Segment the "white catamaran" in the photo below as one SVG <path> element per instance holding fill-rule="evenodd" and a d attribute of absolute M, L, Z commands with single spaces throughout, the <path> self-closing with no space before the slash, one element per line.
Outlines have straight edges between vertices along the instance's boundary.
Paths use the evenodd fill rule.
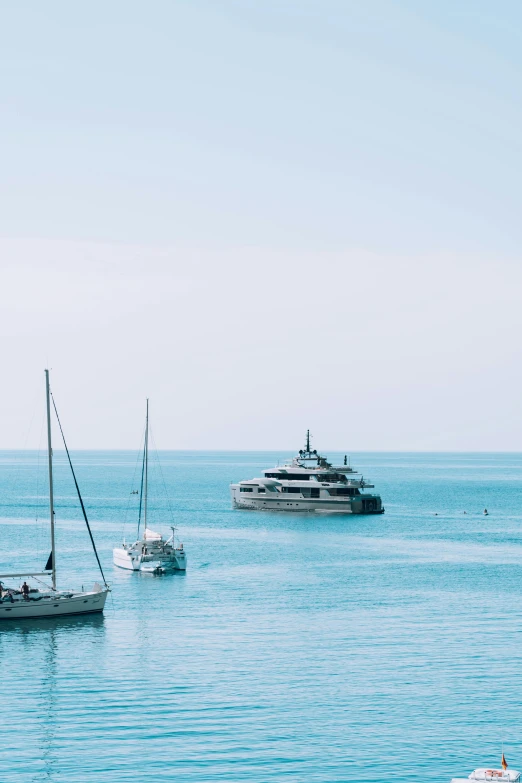
<path fill-rule="evenodd" d="M 145 442 L 143 455 L 137 539 L 133 544 L 127 544 L 124 538 L 121 548 L 113 548 L 113 561 L 116 566 L 129 570 L 160 574 L 168 572 L 186 570 L 186 555 L 182 543 L 176 543 L 175 536 L 175 527 L 171 525 L 172 535 L 165 540 L 161 534 L 148 528 L 147 508 L 148 502 L 148 463 L 149 419 L 149 401 L 147 398 L 146 411 Z M 143 509 L 144 536 L 140 539 L 141 514 Z"/>
<path fill-rule="evenodd" d="M 10 588 L 0 582 L 0 620 L 26 619 L 98 613 L 103 611 L 109 588 L 105 580 L 94 542 L 84 506 L 53 398 L 53 403 L 80 502 L 103 581 L 103 586 L 96 582 L 90 592 L 58 590 L 56 584 L 55 516 L 53 490 L 53 457 L 51 435 L 51 423 L 49 371 L 45 369 L 48 450 L 49 494 L 51 544 L 51 553 L 43 572 L 0 574 L 0 580 L 51 576 L 52 586 L 36 588 L 25 583 L 19 588 Z"/>

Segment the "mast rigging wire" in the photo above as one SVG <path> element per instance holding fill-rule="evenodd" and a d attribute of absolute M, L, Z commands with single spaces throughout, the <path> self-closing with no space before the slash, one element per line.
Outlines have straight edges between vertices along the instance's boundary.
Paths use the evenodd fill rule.
<path fill-rule="evenodd" d="M 53 395 L 51 391 L 51 396 L 55 412 L 59 426 L 67 456 L 73 477 L 76 489 L 81 506 L 83 514 L 98 565 L 105 585 L 108 589 L 108 584 L 105 578 L 94 540 L 91 530 L 77 480 L 72 463 L 62 427 Z"/>
<path fill-rule="evenodd" d="M 175 525 L 175 519 L 170 497 L 167 488 L 162 466 L 161 462 L 159 458 L 159 453 L 154 436 L 153 430 L 151 426 L 150 428 L 150 433 L 154 452 L 157 464 L 159 468 L 165 494 L 169 511 L 170 512 L 171 522 Z"/>
<path fill-rule="evenodd" d="M 139 534 L 141 521 L 142 509 L 143 492 L 144 476 L 145 465 L 146 453 L 146 444 L 144 444 L 142 465 L 141 480 L 140 488 L 139 505 L 138 527 L 137 532 L 137 539 L 139 539 Z"/>

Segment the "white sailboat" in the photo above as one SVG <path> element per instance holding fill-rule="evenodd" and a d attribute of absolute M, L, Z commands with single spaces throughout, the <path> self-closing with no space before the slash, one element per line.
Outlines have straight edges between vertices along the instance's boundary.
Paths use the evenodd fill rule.
<path fill-rule="evenodd" d="M 148 482 L 149 402 L 147 398 L 146 407 L 145 443 L 143 456 L 137 540 L 131 544 L 127 544 L 124 538 L 121 548 L 113 548 L 113 561 L 116 566 L 129 570 L 160 574 L 175 571 L 185 571 L 187 559 L 183 544 L 175 541 L 175 527 L 171 525 L 172 535 L 166 539 L 159 533 L 155 532 L 148 527 Z M 141 515 L 143 508 L 144 537 L 140 538 Z"/>
<path fill-rule="evenodd" d="M 36 588 L 26 582 L 19 588 L 12 588 L 5 585 L 0 581 L 0 620 L 27 619 L 73 615 L 86 615 L 103 611 L 109 588 L 105 580 L 92 535 L 64 437 L 64 444 L 85 519 L 103 580 L 103 586 L 97 581 L 89 592 L 57 590 L 56 571 L 55 523 L 53 487 L 53 454 L 52 450 L 49 371 L 45 369 L 48 449 L 49 495 L 51 546 L 51 553 L 43 572 L 15 573 L 0 574 L 0 580 L 9 579 L 51 577 L 52 585 L 47 587 L 39 580 L 40 587 Z M 63 432 L 53 399 L 53 404 L 63 438 Z"/>

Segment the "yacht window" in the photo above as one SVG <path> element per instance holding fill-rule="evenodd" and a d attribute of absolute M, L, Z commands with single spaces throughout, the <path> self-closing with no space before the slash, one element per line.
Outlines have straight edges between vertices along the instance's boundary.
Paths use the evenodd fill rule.
<path fill-rule="evenodd" d="M 260 488 L 262 487 L 258 488 L 258 493 L 264 493 L 266 492 L 265 488 Z"/>
<path fill-rule="evenodd" d="M 320 496 L 320 489 L 318 488 L 311 488 L 311 497 L 314 498 L 319 498 Z"/>
<path fill-rule="evenodd" d="M 300 494 L 301 492 L 301 487 L 288 486 L 286 487 L 282 487 L 282 492 Z"/>
<path fill-rule="evenodd" d="M 302 474 L 277 473 L 265 473 L 265 478 L 271 478 L 279 480 L 297 480 L 301 481 L 305 480 L 306 481 L 312 477 L 310 475 Z"/>
<path fill-rule="evenodd" d="M 240 487 L 240 492 L 253 492 L 253 487 Z"/>

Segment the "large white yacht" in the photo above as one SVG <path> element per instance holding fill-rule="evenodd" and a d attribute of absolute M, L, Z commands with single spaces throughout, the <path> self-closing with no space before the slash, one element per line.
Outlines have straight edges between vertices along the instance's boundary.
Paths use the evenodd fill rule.
<path fill-rule="evenodd" d="M 366 482 L 361 474 L 348 465 L 346 456 L 342 466 L 333 466 L 315 450 L 311 450 L 309 430 L 307 433 L 305 448 L 299 451 L 298 455 L 284 465 L 262 471 L 262 477 L 230 484 L 233 507 L 248 509 L 284 511 L 321 511 L 357 514 L 378 514 L 384 512 L 380 496 L 366 491 L 374 486 Z"/>

